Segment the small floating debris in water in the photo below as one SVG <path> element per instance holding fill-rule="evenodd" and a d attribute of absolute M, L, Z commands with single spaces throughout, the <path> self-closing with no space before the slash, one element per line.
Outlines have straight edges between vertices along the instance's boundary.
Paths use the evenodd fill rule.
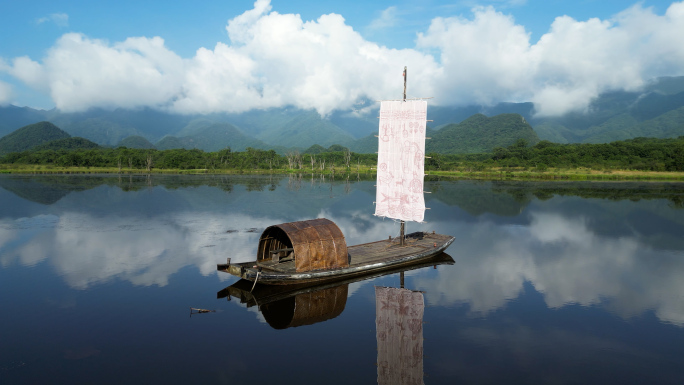
<path fill-rule="evenodd" d="M 238 230 L 230 229 L 231 230 L 227 230 L 226 233 L 234 233 L 238 232 Z"/>
<path fill-rule="evenodd" d="M 23 361 L 10 361 L 10 362 L 4 365 L 0 366 L 0 371 L 9 371 L 15 369 L 26 366 L 27 364 Z"/>
<path fill-rule="evenodd" d="M 192 314 L 196 314 L 211 313 L 216 312 L 216 310 L 211 310 L 198 308 L 194 308 L 190 307 L 190 316 L 194 315 Z"/>
<path fill-rule="evenodd" d="M 256 228 L 250 228 L 245 231 L 249 233 L 254 233 L 258 231 L 258 229 Z"/>

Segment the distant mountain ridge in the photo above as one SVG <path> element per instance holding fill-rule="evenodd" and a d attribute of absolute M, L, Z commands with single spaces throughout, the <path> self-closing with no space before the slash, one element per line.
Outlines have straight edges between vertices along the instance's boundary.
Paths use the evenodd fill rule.
<path fill-rule="evenodd" d="M 93 142 L 83 138 L 77 137 L 70 137 L 61 139 L 53 140 L 46 143 L 35 146 L 30 148 L 31 151 L 36 151 L 51 150 L 55 151 L 60 150 L 88 149 L 100 148 L 101 146 Z"/>
<path fill-rule="evenodd" d="M 268 144 L 289 147 L 307 147 L 316 144 L 326 147 L 335 144 L 346 146 L 352 143 L 355 139 L 354 137 L 329 121 L 322 118 L 314 111 L 308 111 L 293 118 L 282 126 L 265 131 L 258 135 L 259 139 Z"/>
<path fill-rule="evenodd" d="M 115 146 L 118 147 L 125 147 L 135 149 L 153 149 L 156 147 L 145 138 L 141 136 L 130 136 L 124 139 Z"/>
<path fill-rule="evenodd" d="M 101 145 L 114 146 L 133 136 L 142 137 L 160 149 L 173 148 L 198 148 L 208 151 L 229 147 L 237 152 L 249 147 L 285 152 L 290 148 L 303 150 L 317 144 L 326 148 L 333 144 L 340 144 L 356 152 L 377 152 L 377 106 L 365 100 L 362 107 L 371 106 L 370 112 L 362 115 L 357 111 L 336 111 L 324 118 L 313 111 L 285 107 L 250 111 L 238 114 L 178 115 L 147 108 L 131 110 L 117 109 L 112 111 L 95 109 L 79 113 L 63 113 L 57 110 L 46 111 L 14 106 L 0 107 L 0 138 L 21 127 L 42 121 L 49 121 L 72 136 L 80 136 Z M 586 112 L 572 112 L 559 117 L 535 117 L 534 105 L 530 103 L 500 103 L 494 106 L 430 106 L 427 113 L 434 136 L 451 125 L 458 124 L 477 114 L 492 117 L 502 114 L 518 114 L 531 125 L 540 139 L 561 143 L 587 142 L 592 143 L 608 142 L 643 136 L 663 138 L 684 135 L 684 77 L 659 78 L 639 92 L 614 91 L 604 93 L 593 101 Z M 473 151 L 479 148 L 490 148 L 474 144 L 466 146 Z"/>
<path fill-rule="evenodd" d="M 670 138 L 684 135 L 684 77 L 669 77 L 659 79 L 646 87 L 640 92 L 613 91 L 602 94 L 591 103 L 586 113 L 573 112 L 560 117 L 532 118 L 531 123 L 541 139 L 559 143 L 603 143 L 640 137 Z"/>
<path fill-rule="evenodd" d="M 22 127 L 5 136 L 0 139 L 0 156 L 13 152 L 52 150 L 92 149 L 100 147 L 99 145 L 86 139 L 78 137 L 72 137 L 58 127 L 51 123 L 45 121 Z"/>
<path fill-rule="evenodd" d="M 520 114 L 500 114 L 492 117 L 488 117 L 482 114 L 476 114 L 457 124 L 450 124 L 431 134 L 431 139 L 426 142 L 426 152 L 433 152 L 445 154 L 466 153 L 483 153 L 490 152 L 497 147 L 508 147 L 520 139 L 524 139 L 530 146 L 539 142 L 539 138 L 533 129 Z"/>
<path fill-rule="evenodd" d="M 44 121 L 25 126 L 1 138 L 0 139 L 0 155 L 6 154 L 12 152 L 19 152 L 24 151 L 36 146 L 56 140 L 70 138 L 70 135 L 53 124 L 49 122 Z"/>
<path fill-rule="evenodd" d="M 217 122 L 207 119 L 197 119 L 192 121 L 181 130 L 177 136 L 168 136 L 163 138 L 156 145 L 158 149 L 184 148 L 187 149 L 197 148 L 207 151 L 218 151 L 226 148 L 230 148 L 234 151 L 243 151 L 248 147 L 263 149 L 268 149 L 270 146 L 257 139 L 247 136 L 232 124 L 223 122 Z"/>

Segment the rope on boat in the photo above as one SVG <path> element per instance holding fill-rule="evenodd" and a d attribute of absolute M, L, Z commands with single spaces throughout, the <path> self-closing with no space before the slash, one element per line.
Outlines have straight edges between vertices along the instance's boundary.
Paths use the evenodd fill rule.
<path fill-rule="evenodd" d="M 256 278 L 255 279 L 252 289 L 251 288 L 250 293 L 252 292 L 255 287 L 259 277 L 260 272 L 257 270 Z"/>

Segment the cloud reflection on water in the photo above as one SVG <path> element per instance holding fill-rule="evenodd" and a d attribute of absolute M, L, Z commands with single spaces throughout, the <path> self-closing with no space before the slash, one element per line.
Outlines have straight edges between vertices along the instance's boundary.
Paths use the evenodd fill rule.
<path fill-rule="evenodd" d="M 216 264 L 230 257 L 236 262 L 253 260 L 261 231 L 269 225 L 315 217 L 327 217 L 339 225 L 350 245 L 396 236 L 398 226 L 392 221 L 372 217 L 367 206 L 372 199 L 362 188 L 345 193 L 335 184 L 335 194 L 330 190 L 312 185 L 309 190 L 245 191 L 237 187 L 228 192 L 212 187 L 167 189 L 156 187 L 144 191 L 127 192 L 111 186 L 101 186 L 88 191 L 74 192 L 46 209 L 33 207 L 22 216 L 0 216 L 0 267 L 9 268 L 16 262 L 25 267 L 48 262 L 71 288 L 84 289 L 116 279 L 136 285 L 166 285 L 170 277 L 186 266 L 193 266 L 204 276 L 215 274 L 226 280 L 232 276 L 216 272 Z M 423 226 L 411 225 L 410 231 L 434 229 L 458 237 L 449 251 L 457 265 L 439 268 L 437 276 L 416 271 L 408 273 L 416 287 L 426 291 L 426 299 L 431 305 L 450 306 L 467 304 L 472 315 L 487 315 L 519 297 L 527 281 L 541 293 L 547 306 L 557 308 L 572 304 L 604 307 L 623 317 L 637 316 L 651 310 L 662 320 L 684 326 L 684 279 L 684 252 L 656 249 L 652 240 L 625 225 L 614 231 L 605 231 L 605 223 L 617 217 L 609 210 L 597 215 L 597 203 L 623 213 L 626 205 L 646 212 L 649 206 L 639 202 L 622 201 L 618 204 L 601 200 L 588 201 L 580 198 L 551 198 L 542 204 L 529 206 L 514 220 L 500 220 L 501 216 L 468 214 L 458 206 L 433 201 L 438 220 Z M 575 211 L 562 210 L 560 202 L 571 202 Z M 363 284 L 359 283 L 348 290 L 351 296 Z M 675 236 L 682 226 L 670 228 Z"/>
<path fill-rule="evenodd" d="M 243 214 L 220 215 L 187 211 L 174 214 L 148 218 L 110 215 L 102 217 L 84 213 L 66 212 L 47 221 L 43 215 L 28 219 L 0 220 L 0 263 L 6 268 L 15 260 L 24 266 L 33 266 L 46 259 L 72 288 L 82 289 L 117 278 L 128 281 L 135 285 L 166 285 L 170 276 L 186 266 L 196 266 L 203 275 L 216 274 L 216 263 L 224 263 L 229 256 L 235 263 L 254 260 L 259 237 L 262 231 L 268 226 L 286 221 L 281 218 L 256 217 Z M 349 238 L 365 242 L 385 238 L 394 231 L 393 221 L 380 221 L 370 228 L 358 229 L 353 221 L 370 221 L 372 217 L 354 213 L 350 218 L 339 217 L 324 210 L 319 216 L 334 219 Z M 219 277 L 226 278 L 230 277 L 222 273 Z M 24 239 L 17 243 L 18 236 Z"/>
<path fill-rule="evenodd" d="M 43 260 L 47 260 L 71 287 L 82 289 L 116 278 L 128 281 L 136 285 L 167 285 L 169 276 L 186 266 L 194 264 L 204 276 L 216 272 L 216 263 L 230 257 L 237 261 L 245 261 L 255 254 L 255 248 L 260 232 L 247 232 L 244 225 L 264 227 L 274 222 L 267 218 L 258 219 L 242 215 L 224 216 L 188 212 L 146 219 L 115 216 L 98 217 L 83 213 L 65 212 L 52 227 L 36 234 L 15 245 L 0 243 L 2 266 L 9 266 L 14 259 L 25 266 L 32 266 Z M 1 242 L 4 238 L 17 237 L 16 221 L 2 220 L 0 226 Z M 241 229 L 232 233 L 227 233 L 228 229 Z"/>
<path fill-rule="evenodd" d="M 684 272 L 684 253 L 654 249 L 640 242 L 638 235 L 617 237 L 599 236 L 590 229 L 587 218 L 562 216 L 554 213 L 534 212 L 529 214 L 531 220 L 529 226 L 513 225 L 498 225 L 491 222 L 482 222 L 454 229 L 458 237 L 450 252 L 456 261 L 455 267 L 442 269 L 438 280 L 416 277 L 416 286 L 427 292 L 426 297 L 430 304 L 448 306 L 468 303 L 470 312 L 476 316 L 482 316 L 501 308 L 521 294 L 525 281 L 530 283 L 542 294 L 547 307 L 558 308 L 571 304 L 586 306 L 600 305 L 625 318 L 639 315 L 651 309 L 659 319 L 679 325 L 684 325 L 684 281 L 680 279 Z"/>

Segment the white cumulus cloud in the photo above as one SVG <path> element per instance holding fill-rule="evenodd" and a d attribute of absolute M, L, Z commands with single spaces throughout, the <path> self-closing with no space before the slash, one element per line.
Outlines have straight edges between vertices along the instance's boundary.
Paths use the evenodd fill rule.
<path fill-rule="evenodd" d="M 306 22 L 298 14 L 281 14 L 273 10 L 269 0 L 257 0 L 251 9 L 227 22 L 228 42 L 219 42 L 212 48 L 199 48 L 192 58 L 182 58 L 167 48 L 161 37 L 138 37 L 112 43 L 73 33 L 64 34 L 40 61 L 26 57 L 15 58 L 4 71 L 37 89 L 49 92 L 57 108 L 67 111 L 83 110 L 91 107 L 150 107 L 185 113 L 239 112 L 251 109 L 289 106 L 316 110 L 323 116 L 336 109 L 349 109 L 362 98 L 388 99 L 401 97 L 401 69 L 409 66 L 409 96 L 435 96 L 434 104 L 491 104 L 503 101 L 534 101 L 538 115 L 553 115 L 585 110 L 593 99 L 602 92 L 613 90 L 637 90 L 653 77 L 684 75 L 684 46 L 679 41 L 684 34 L 684 2 L 673 2 L 662 16 L 638 4 L 607 20 L 593 19 L 579 21 L 566 16 L 558 17 L 538 42 L 530 42 L 530 33 L 510 16 L 491 7 L 475 7 L 470 17 L 434 18 L 427 30 L 418 33 L 415 49 L 392 49 L 367 40 L 346 23 L 342 15 L 330 14 Z M 384 11 L 378 23 L 390 24 L 399 10 L 391 6 Z"/>
<path fill-rule="evenodd" d="M 383 29 L 387 28 L 394 27 L 398 21 L 397 14 L 397 6 L 390 6 L 381 12 L 379 17 L 375 19 L 370 23 L 368 28 L 371 30 Z"/>
<path fill-rule="evenodd" d="M 0 81 L 0 105 L 8 104 L 11 100 L 12 96 L 12 89 L 10 85 L 4 82 Z"/>
<path fill-rule="evenodd" d="M 67 27 L 69 18 L 68 14 L 64 13 L 53 13 L 48 16 L 42 17 L 36 20 L 36 24 L 42 24 L 46 22 L 51 22 L 55 23 L 58 27 Z"/>
<path fill-rule="evenodd" d="M 0 80 L 0 106 L 7 104 L 11 101 L 12 95 L 12 87 L 8 84 Z M 0 72 L 7 72 L 10 68 L 1 57 L 0 59 Z"/>
<path fill-rule="evenodd" d="M 161 38 L 129 38 L 123 42 L 110 45 L 105 41 L 90 39 L 78 33 L 69 33 L 62 36 L 50 50 L 41 64 L 26 57 L 15 58 L 10 73 L 35 88 L 47 88 L 56 106 L 64 111 L 77 111 L 96 106 L 113 108 L 117 107 L 132 108 L 140 106 L 160 107 L 167 104 L 180 93 L 182 86 L 184 63 L 180 57 L 166 48 Z"/>

